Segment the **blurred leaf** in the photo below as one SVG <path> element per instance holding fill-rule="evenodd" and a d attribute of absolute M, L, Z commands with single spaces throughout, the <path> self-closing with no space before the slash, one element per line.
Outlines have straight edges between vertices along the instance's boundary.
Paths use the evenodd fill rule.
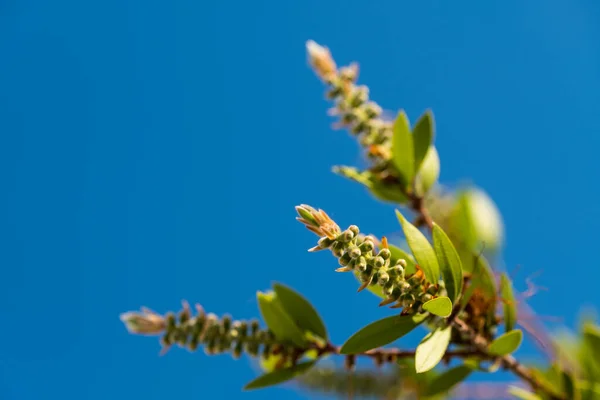
<path fill-rule="evenodd" d="M 444 231 L 438 225 L 434 225 L 433 230 L 433 235 L 434 247 L 444 283 L 450 299 L 453 304 L 456 301 L 462 292 L 463 279 L 462 264 L 458 254 L 454 246 Z"/>
<path fill-rule="evenodd" d="M 567 398 L 573 400 L 581 400 L 581 394 L 577 388 L 575 379 L 572 374 L 564 370 L 562 373 L 563 391 Z"/>
<path fill-rule="evenodd" d="M 483 244 L 486 250 L 496 251 L 501 245 L 503 240 L 503 225 L 502 218 L 496 206 L 489 196 L 483 190 L 476 188 L 470 188 L 459 193 L 455 207 L 452 213 L 452 225 L 465 244 L 470 250 L 474 250 Z"/>
<path fill-rule="evenodd" d="M 507 355 L 512 353 L 518 349 L 522 341 L 523 335 L 522 331 L 518 329 L 505 333 L 496 338 L 490 345 L 488 350 L 490 354 L 494 355 L 501 356 Z"/>
<path fill-rule="evenodd" d="M 388 244 L 388 247 L 391 253 L 391 260 L 390 265 L 395 265 L 399 259 L 404 259 L 408 265 L 405 269 L 405 273 L 408 275 L 412 274 L 416 272 L 415 261 L 412 255 L 411 255 L 404 250 L 394 245 Z"/>
<path fill-rule="evenodd" d="M 515 326 L 517 319 L 517 312 L 516 301 L 513 292 L 512 283 L 509 277 L 504 273 L 501 276 L 501 294 L 503 303 L 504 317 L 505 329 L 507 332 L 513 330 Z"/>
<path fill-rule="evenodd" d="M 343 345 L 340 350 L 340 354 L 354 354 L 361 353 L 376 348 L 384 346 L 396 340 L 410 332 L 425 320 L 428 314 L 417 314 L 410 316 L 411 315 L 403 316 L 397 315 L 385 318 L 372 323 L 361 329 L 350 337 Z"/>
<path fill-rule="evenodd" d="M 427 387 L 423 394 L 426 396 L 430 396 L 448 392 L 458 384 L 462 382 L 470 375 L 473 370 L 471 367 L 465 365 L 461 365 L 447 370 L 432 380 Z"/>
<path fill-rule="evenodd" d="M 307 362 L 301 363 L 291 367 L 277 370 L 263 375 L 248 383 L 244 388 L 244 390 L 252 390 L 277 385 L 292 379 L 306 372 L 315 365 L 316 361 L 311 361 Z"/>
<path fill-rule="evenodd" d="M 584 322 L 582 329 L 582 350 L 580 356 L 582 366 L 585 370 L 587 379 L 600 380 L 600 329 L 591 322 Z"/>
<path fill-rule="evenodd" d="M 583 338 L 589 350 L 593 352 L 594 358 L 600 360 L 600 329 L 592 324 L 587 322 L 583 327 Z"/>
<path fill-rule="evenodd" d="M 414 170 L 418 172 L 426 156 L 434 139 L 434 122 L 433 115 L 431 110 L 427 110 L 418 120 L 415 125 L 413 130 L 414 150 Z"/>
<path fill-rule="evenodd" d="M 415 163 L 413 143 L 413 139 L 407 115 L 404 111 L 400 111 L 393 125 L 392 150 L 392 161 L 400 174 L 406 188 L 411 184 L 415 174 Z"/>
<path fill-rule="evenodd" d="M 285 311 L 293 320 L 298 327 L 311 332 L 319 336 L 324 339 L 328 339 L 327 332 L 324 323 L 314 307 L 302 296 L 290 288 L 276 282 L 273 286 L 275 293 Z"/>
<path fill-rule="evenodd" d="M 399 220 L 408 244 L 420 268 L 422 269 L 426 279 L 431 283 L 437 283 L 440 275 L 439 265 L 434 251 L 431 245 L 425 236 L 417 228 L 404 218 L 404 216 L 396 209 L 396 215 Z"/>
<path fill-rule="evenodd" d="M 543 400 L 543 399 L 534 393 L 533 393 L 521 388 L 513 386 L 509 386 L 508 393 L 522 400 Z"/>
<path fill-rule="evenodd" d="M 577 384 L 582 400 L 600 400 L 600 383 L 595 382 L 583 381 L 578 381 Z"/>
<path fill-rule="evenodd" d="M 452 303 L 448 297 L 442 296 L 443 297 L 438 297 L 428 301 L 423 304 L 423 309 L 435 315 L 446 318 L 451 314 L 452 310 Z"/>
<path fill-rule="evenodd" d="M 286 339 L 299 346 L 303 346 L 306 342 L 302 330 L 296 325 L 291 317 L 285 311 L 275 293 L 271 292 L 267 293 L 263 293 L 259 291 L 257 294 L 257 298 L 261 314 L 265 322 L 268 327 L 278 339 L 286 341 Z"/>
<path fill-rule="evenodd" d="M 438 180 L 440 172 L 440 161 L 438 153 L 435 147 L 431 146 L 428 151 L 419 171 L 417 175 L 415 184 L 417 192 L 421 196 L 425 195 Z"/>
<path fill-rule="evenodd" d="M 416 349 L 415 361 L 416 373 L 422 373 L 431 370 L 441 361 L 450 343 L 452 327 L 448 326 L 443 328 L 439 328 L 425 336 Z"/>

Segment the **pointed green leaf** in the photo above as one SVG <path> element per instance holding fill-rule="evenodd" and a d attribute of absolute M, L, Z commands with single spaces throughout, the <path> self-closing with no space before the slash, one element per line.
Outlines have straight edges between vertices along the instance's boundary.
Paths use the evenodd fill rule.
<path fill-rule="evenodd" d="M 324 323 L 316 310 L 307 299 L 292 289 L 276 282 L 273 286 L 276 295 L 287 314 L 291 317 L 297 326 L 301 329 L 309 331 L 324 339 L 328 339 L 327 332 Z"/>
<path fill-rule="evenodd" d="M 434 225 L 433 232 L 434 248 L 439 264 L 443 280 L 450 299 L 453 303 L 457 300 L 460 295 L 462 290 L 463 280 L 462 264 L 459 256 L 454 246 L 444 231 L 438 225 Z"/>
<path fill-rule="evenodd" d="M 340 350 L 340 354 L 352 354 L 361 353 L 376 348 L 384 346 L 398 339 L 411 331 L 424 321 L 428 314 L 418 314 L 410 316 L 402 316 L 398 315 L 385 318 L 370 324 L 361 329 L 350 337 L 343 345 Z"/>
<path fill-rule="evenodd" d="M 413 130 L 414 150 L 414 159 L 415 165 L 414 170 L 418 171 L 429 150 L 434 138 L 434 122 L 433 115 L 431 110 L 427 110 L 419 119 L 416 123 Z"/>
<path fill-rule="evenodd" d="M 439 328 L 425 336 L 416 349 L 415 361 L 416 373 L 422 373 L 431 370 L 441 361 L 450 343 L 452 327 L 448 326 L 443 328 Z"/>
<path fill-rule="evenodd" d="M 261 314 L 268 327 L 278 339 L 286 341 L 288 340 L 297 345 L 301 346 L 305 344 L 304 332 L 296 325 L 291 317 L 285 311 L 275 293 L 271 292 L 267 293 L 257 292 L 257 298 Z"/>
<path fill-rule="evenodd" d="M 505 329 L 507 332 L 513 330 L 516 324 L 517 318 L 517 312 L 516 301 L 514 297 L 512 283 L 507 275 L 504 272 L 501 276 L 501 295 L 503 303 L 504 317 Z"/>
<path fill-rule="evenodd" d="M 519 329 L 515 329 L 500 336 L 495 339 L 490 345 L 488 350 L 490 354 L 500 356 L 508 355 L 516 351 L 519 347 L 521 343 L 523 338 L 523 332 Z"/>
<path fill-rule="evenodd" d="M 277 370 L 263 375 L 253 380 L 244 387 L 244 390 L 252 390 L 277 385 L 297 377 L 305 373 L 315 365 L 316 361 L 311 361 L 307 362 L 303 362 L 291 367 Z"/>
<path fill-rule="evenodd" d="M 426 194 L 429 190 L 438 180 L 440 172 L 440 162 L 439 155 L 435 147 L 431 146 L 424 159 L 420 169 L 416 175 L 415 186 L 418 194 L 422 196 Z"/>
<path fill-rule="evenodd" d="M 422 270 L 427 280 L 431 283 L 437 283 L 440 275 L 439 265 L 434 251 L 430 243 L 422 232 L 408 221 L 404 217 L 397 209 L 396 214 L 399 220 L 408 244 L 418 264 Z"/>
<path fill-rule="evenodd" d="M 426 396 L 431 396 L 448 392 L 457 385 L 462 382 L 470 375 L 473 370 L 471 367 L 465 365 L 461 365 L 447 370 L 433 379 L 427 386 L 423 394 Z"/>
<path fill-rule="evenodd" d="M 451 315 L 452 309 L 452 303 L 448 297 L 442 296 L 443 297 L 438 297 L 428 301 L 423 304 L 423 309 L 435 315 L 446 318 Z"/>
<path fill-rule="evenodd" d="M 403 204 L 407 202 L 407 198 L 397 187 L 393 186 L 387 185 L 379 180 L 376 175 L 369 171 L 358 171 L 358 169 L 354 167 L 342 166 L 333 166 L 333 172 L 361 184 L 367 188 L 373 196 L 380 200 L 397 204 Z"/>
<path fill-rule="evenodd" d="M 408 186 L 411 184 L 415 174 L 415 169 L 413 139 L 407 115 L 404 111 L 400 111 L 393 125 L 392 148 L 392 161 L 400 174 L 404 184 Z"/>
<path fill-rule="evenodd" d="M 535 394 L 519 387 L 511 386 L 510 386 L 508 390 L 508 393 L 522 400 L 542 400 L 542 398 Z"/>

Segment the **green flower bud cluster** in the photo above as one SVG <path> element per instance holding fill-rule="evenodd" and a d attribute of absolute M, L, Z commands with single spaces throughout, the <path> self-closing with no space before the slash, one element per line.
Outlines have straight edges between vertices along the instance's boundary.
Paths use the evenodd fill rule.
<path fill-rule="evenodd" d="M 407 266 L 406 260 L 400 259 L 392 263 L 391 252 L 387 245 L 387 239 L 383 239 L 379 251 L 376 247 L 372 237 L 361 235 L 357 226 L 352 225 L 343 231 L 331 220 L 323 210 L 317 210 L 306 204 L 296 207 L 299 216 L 298 220 L 304 224 L 307 228 L 321 237 L 317 245 L 308 251 L 317 251 L 329 249 L 338 260 L 340 267 L 335 271 L 340 272 L 354 272 L 361 282 L 360 291 L 371 285 L 379 285 L 386 297 L 380 305 L 387 305 L 395 303 L 392 308 L 403 308 L 403 314 L 409 314 L 422 311 L 421 305 L 438 295 L 440 289 L 439 285 L 431 285 L 427 283 L 421 270 L 417 269 L 416 273 L 409 276 L 404 273 Z M 328 235 L 323 232 L 323 227 L 327 227 Z"/>
<path fill-rule="evenodd" d="M 331 113 L 339 116 L 339 126 L 348 128 L 351 133 L 359 138 L 359 143 L 368 150 L 368 156 L 376 165 L 387 164 L 391 156 L 391 147 L 392 127 L 390 123 L 381 119 L 382 108 L 374 102 L 369 100 L 369 87 L 356 85 L 358 74 L 358 64 L 353 64 L 338 69 L 329 51 L 310 40 L 307 44 L 308 53 L 314 70 L 329 87 L 327 97 L 335 102 L 335 107 Z"/>
<path fill-rule="evenodd" d="M 173 344 L 195 352 L 201 345 L 207 355 L 230 353 L 237 359 L 244 353 L 254 357 L 260 356 L 264 358 L 268 358 L 273 355 L 278 355 L 283 362 L 297 356 L 298 350 L 285 343 L 280 343 L 271 331 L 261 328 L 258 320 L 245 321 L 241 320 L 233 320 L 229 315 L 225 315 L 220 318 L 212 313 L 206 313 L 200 305 L 196 305 L 196 315 L 192 315 L 189 305 L 184 301 L 182 310 L 177 313 L 170 312 L 163 316 L 143 308 L 141 313 L 135 312 L 124 313 L 121 318 L 131 333 L 150 335 L 162 334 L 161 341 L 164 354 Z M 149 322 L 153 323 L 151 328 Z"/>
<path fill-rule="evenodd" d="M 355 397 L 362 398 L 388 398 L 399 399 L 401 394 L 410 394 L 414 396 L 414 392 L 407 385 L 403 385 L 403 381 L 398 371 L 393 370 L 384 374 L 380 370 L 372 371 L 361 370 L 350 372 L 346 370 L 332 368 L 322 367 L 320 368 L 314 368 L 307 373 L 298 378 L 299 385 L 306 390 L 316 393 L 334 395 L 340 398 L 347 398 L 350 390 Z"/>

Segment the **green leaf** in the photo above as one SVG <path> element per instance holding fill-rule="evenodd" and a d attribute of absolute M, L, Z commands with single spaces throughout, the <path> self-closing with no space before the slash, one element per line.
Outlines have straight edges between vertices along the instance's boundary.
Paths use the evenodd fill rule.
<path fill-rule="evenodd" d="M 430 243 L 420 230 L 413 225 L 396 209 L 396 215 L 399 220 L 408 244 L 418 264 L 422 270 L 427 280 L 431 283 L 437 283 L 440 275 L 440 271 L 437 259 L 434 251 Z"/>
<path fill-rule="evenodd" d="M 376 175 L 368 171 L 359 171 L 355 167 L 341 166 L 334 166 L 333 172 L 361 184 L 367 188 L 373 196 L 380 200 L 397 204 L 405 204 L 408 200 L 405 194 L 395 186 L 386 184 L 379 180 Z"/>
<path fill-rule="evenodd" d="M 286 313 L 275 293 L 271 292 L 267 293 L 257 292 L 257 298 L 261 314 L 268 327 L 279 340 L 290 341 L 299 346 L 303 346 L 305 343 L 305 338 L 302 331 L 294 322 L 290 315 Z"/>
<path fill-rule="evenodd" d="M 426 396 L 431 396 L 448 392 L 458 384 L 465 380 L 470 375 L 473 370 L 471 367 L 465 365 L 461 365 L 447 370 L 432 380 L 425 389 L 423 394 Z"/>
<path fill-rule="evenodd" d="M 452 302 L 448 297 L 442 296 L 443 297 L 438 297 L 428 301 L 423 304 L 423 309 L 435 315 L 446 318 L 451 315 L 452 309 Z"/>
<path fill-rule="evenodd" d="M 434 249 L 438 260 L 443 280 L 450 299 L 453 304 L 458 298 L 462 291 L 463 279 L 462 264 L 459 256 L 454 246 L 444 231 L 438 225 L 434 225 L 433 230 Z"/>
<path fill-rule="evenodd" d="M 521 343 L 523 338 L 523 332 L 519 329 L 515 329 L 505 333 L 494 340 L 490 345 L 488 350 L 490 354 L 494 355 L 501 356 L 507 355 L 512 353 L 518 349 Z"/>
<path fill-rule="evenodd" d="M 516 324 L 517 318 L 517 312 L 516 301 L 514 297 L 512 283 L 507 275 L 504 272 L 501 276 L 501 295 L 503 302 L 504 317 L 505 329 L 507 332 L 513 330 Z"/>
<path fill-rule="evenodd" d="M 562 371 L 562 376 L 563 390 L 566 395 L 568 399 L 575 400 L 581 400 L 581 394 L 576 386 L 576 381 L 574 377 L 571 373 L 566 371 Z"/>
<path fill-rule="evenodd" d="M 392 161 L 400 174 L 404 184 L 408 186 L 412 183 L 415 173 L 414 151 L 413 144 L 413 137 L 410 129 L 410 125 L 406 114 L 404 111 L 400 111 L 393 125 L 392 148 Z"/>
<path fill-rule="evenodd" d="M 416 123 L 413 130 L 414 150 L 414 170 L 418 172 L 426 156 L 434 139 L 434 122 L 433 115 L 431 110 L 427 110 L 419 119 Z"/>
<path fill-rule="evenodd" d="M 416 349 L 415 361 L 416 373 L 422 373 L 431 370 L 441 361 L 450 343 L 452 327 L 448 326 L 443 328 L 439 328 L 425 336 Z"/>
<path fill-rule="evenodd" d="M 316 361 L 310 361 L 308 362 L 304 362 L 291 367 L 277 370 L 263 375 L 248 383 L 244 388 L 244 390 L 252 390 L 277 385 L 292 379 L 307 372 L 311 368 L 315 365 Z"/>
<path fill-rule="evenodd" d="M 451 219 L 453 227 L 457 230 L 459 235 L 470 250 L 474 250 L 479 247 L 484 243 L 487 251 L 496 251 L 502 244 L 503 240 L 504 230 L 502 218 L 495 204 L 489 196 L 483 191 L 477 188 L 469 188 L 458 193 L 457 201 Z"/>
<path fill-rule="evenodd" d="M 431 146 L 428 151 L 419 171 L 416 176 L 415 185 L 418 194 L 422 196 L 426 194 L 429 190 L 438 180 L 440 172 L 440 161 L 438 153 L 435 147 Z"/>
<path fill-rule="evenodd" d="M 401 316 L 399 315 L 387 317 L 372 323 L 361 329 L 350 337 L 343 345 L 340 350 L 340 354 L 352 354 L 361 353 L 376 348 L 384 346 L 394 341 L 407 334 L 424 321 L 428 314 L 418 314 L 410 316 Z"/>
<path fill-rule="evenodd" d="M 313 306 L 301 295 L 290 288 L 276 282 L 273 287 L 275 293 L 285 311 L 293 320 L 298 327 L 311 332 L 324 339 L 328 339 L 327 332 L 323 321 Z"/>
<path fill-rule="evenodd" d="M 524 389 L 517 387 L 513 386 L 509 386 L 508 393 L 522 400 L 542 400 L 542 398 L 535 394 Z"/>
<path fill-rule="evenodd" d="M 391 258 L 390 265 L 395 265 L 399 259 L 404 259 L 407 264 L 405 271 L 406 275 L 412 274 L 416 272 L 416 264 L 414 259 L 412 255 L 411 255 L 401 248 L 390 244 L 387 245 L 391 253 Z"/>

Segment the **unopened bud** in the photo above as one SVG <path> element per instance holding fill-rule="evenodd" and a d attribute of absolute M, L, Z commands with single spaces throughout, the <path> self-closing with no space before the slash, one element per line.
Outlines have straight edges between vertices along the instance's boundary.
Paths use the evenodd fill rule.
<path fill-rule="evenodd" d="M 384 248 L 380 250 L 378 256 L 383 258 L 385 260 L 389 259 L 391 256 L 391 252 L 388 248 Z"/>

